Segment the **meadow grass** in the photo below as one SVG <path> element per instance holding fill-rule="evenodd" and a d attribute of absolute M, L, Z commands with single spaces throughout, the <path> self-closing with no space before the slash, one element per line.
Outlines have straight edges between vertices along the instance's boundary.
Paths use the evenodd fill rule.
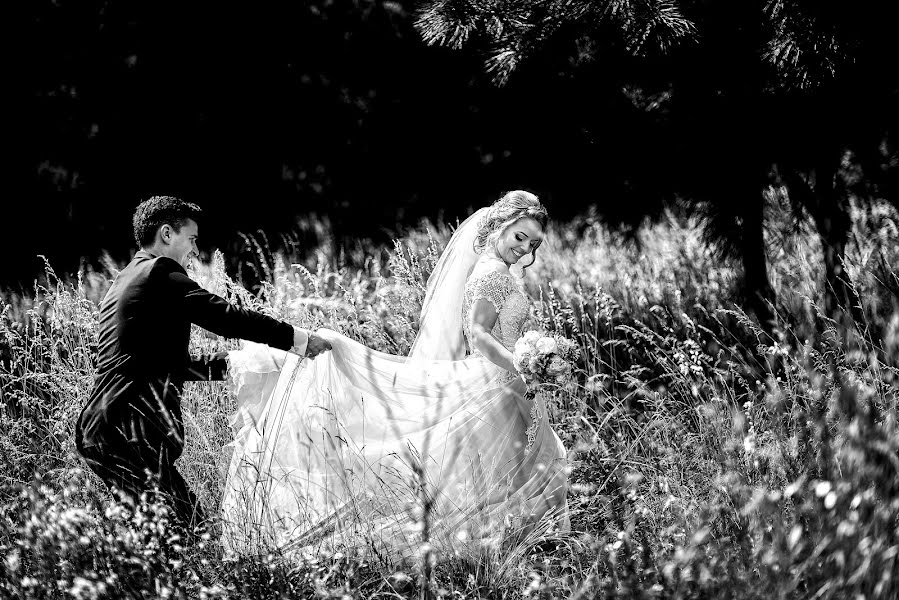
<path fill-rule="evenodd" d="M 3 304 L 0 391 L 0 591 L 11 597 L 380 597 L 893 598 L 899 590 L 899 442 L 897 395 L 899 360 L 898 264 L 899 218 L 888 205 L 853 206 L 853 230 L 845 264 L 865 319 L 860 323 L 824 313 L 820 243 L 809 226 L 794 226 L 776 189 L 771 191 L 767 234 L 772 282 L 778 294 L 777 321 L 764 329 L 739 309 L 738 268 L 704 243 L 699 222 L 671 215 L 627 239 L 588 216 L 553 227 L 528 278 L 537 318 L 544 328 L 577 339 L 581 350 L 576 381 L 550 394 L 552 421 L 569 452 L 572 534 L 490 547 L 475 555 L 427 553 L 422 560 L 398 561 L 361 543 L 343 552 L 224 554 L 214 535 L 201 544 L 186 545 L 172 535 L 164 506 L 148 505 L 135 516 L 118 509 L 73 451 L 73 422 L 91 389 L 99 301 L 114 271 L 84 273 L 76 282 L 58 281 L 51 271 L 32 299 L 6 297 Z M 253 294 L 227 277 L 221 254 L 194 269 L 198 282 L 228 299 L 304 327 L 329 327 L 378 350 L 405 355 L 414 339 L 426 279 L 452 230 L 424 223 L 403 233 L 391 249 L 362 244 L 336 257 L 324 246 L 303 252 L 287 237 L 274 253 L 263 236 L 246 236 L 246 263 L 265 283 Z M 188 445 L 178 464 L 209 512 L 217 511 L 227 471 L 234 400 L 224 384 L 188 384 L 183 398 Z M 238 344 L 193 330 L 193 350 L 234 349 Z M 326 236 L 326 225 L 316 221 L 305 226 Z"/>

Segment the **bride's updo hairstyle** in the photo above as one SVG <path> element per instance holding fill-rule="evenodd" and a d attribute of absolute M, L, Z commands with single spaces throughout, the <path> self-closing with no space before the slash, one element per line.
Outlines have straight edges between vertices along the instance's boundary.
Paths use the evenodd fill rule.
<path fill-rule="evenodd" d="M 537 196 L 529 192 L 521 190 L 515 190 L 507 193 L 492 205 L 485 216 L 481 220 L 474 243 L 474 250 L 480 255 L 488 246 L 493 245 L 507 228 L 522 218 L 532 218 L 545 230 L 548 223 L 548 213 L 546 209 L 540 202 Z M 536 257 L 536 247 L 533 252 L 531 263 L 521 268 L 525 269 L 534 264 Z"/>

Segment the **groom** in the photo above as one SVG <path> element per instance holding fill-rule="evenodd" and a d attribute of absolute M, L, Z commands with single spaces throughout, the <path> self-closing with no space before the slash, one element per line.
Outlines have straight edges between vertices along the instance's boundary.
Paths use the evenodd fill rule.
<path fill-rule="evenodd" d="M 92 470 L 128 503 L 137 505 L 143 492 L 152 497 L 155 486 L 166 496 L 182 525 L 192 529 L 205 518 L 196 497 L 174 465 L 184 446 L 184 429 L 181 410 L 181 392 L 185 381 L 224 380 L 227 369 L 225 353 L 194 358 L 187 353 L 192 323 L 224 337 L 245 339 L 311 357 L 331 348 L 327 342 L 308 332 L 259 313 L 240 308 L 203 289 L 187 275 L 185 268 L 195 254 L 201 208 L 176 198 L 163 196 L 150 198 L 138 206 L 133 218 L 134 236 L 141 249 L 115 279 L 100 307 L 99 352 L 94 389 L 77 422 L 76 446 Z"/>

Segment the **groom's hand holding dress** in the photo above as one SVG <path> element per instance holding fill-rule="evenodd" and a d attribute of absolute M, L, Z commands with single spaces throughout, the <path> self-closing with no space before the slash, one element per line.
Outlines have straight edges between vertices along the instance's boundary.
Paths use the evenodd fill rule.
<path fill-rule="evenodd" d="M 303 358 L 308 358 L 313 359 L 323 352 L 331 350 L 331 344 L 316 334 L 299 328 L 294 328 L 294 344 L 288 352 L 298 355 Z M 285 356 L 283 358 L 275 357 L 275 363 L 279 369 L 283 367 Z"/>
<path fill-rule="evenodd" d="M 297 353 L 310 358 L 314 358 L 323 352 L 331 350 L 332 348 L 330 343 L 314 333 L 308 333 L 308 341 L 304 351 L 297 351 Z"/>

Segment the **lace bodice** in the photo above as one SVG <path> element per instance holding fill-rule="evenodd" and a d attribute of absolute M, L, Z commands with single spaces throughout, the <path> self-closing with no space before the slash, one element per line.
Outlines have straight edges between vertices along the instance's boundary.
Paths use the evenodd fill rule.
<path fill-rule="evenodd" d="M 529 305 L 527 299 L 510 273 L 491 270 L 470 276 L 465 285 L 462 308 L 463 330 L 466 342 L 471 355 L 481 355 L 471 344 L 471 310 L 475 302 L 480 299 L 487 299 L 496 309 L 498 316 L 491 333 L 502 345 L 511 351 L 522 333 L 522 328 L 529 314 Z"/>

